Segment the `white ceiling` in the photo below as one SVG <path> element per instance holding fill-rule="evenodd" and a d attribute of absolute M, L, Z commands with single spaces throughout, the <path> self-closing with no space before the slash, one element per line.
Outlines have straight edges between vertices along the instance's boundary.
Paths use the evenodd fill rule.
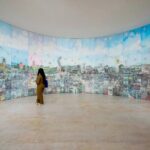
<path fill-rule="evenodd" d="M 114 33 L 118 33 L 144 25 L 150 23 L 150 0 L 0 0 L 0 19 L 9 23 L 30 31 L 52 36 L 63 37 L 83 38 L 92 37 L 96 37 L 114 34 Z"/>

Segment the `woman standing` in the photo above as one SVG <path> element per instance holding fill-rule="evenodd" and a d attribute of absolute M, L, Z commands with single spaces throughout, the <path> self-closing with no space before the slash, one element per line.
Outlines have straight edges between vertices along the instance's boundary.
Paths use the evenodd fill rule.
<path fill-rule="evenodd" d="M 37 91 L 37 104 L 44 104 L 43 98 L 43 94 L 45 86 L 44 81 L 45 83 L 46 78 L 43 68 L 41 68 L 38 70 L 37 79 L 36 77 Z"/>

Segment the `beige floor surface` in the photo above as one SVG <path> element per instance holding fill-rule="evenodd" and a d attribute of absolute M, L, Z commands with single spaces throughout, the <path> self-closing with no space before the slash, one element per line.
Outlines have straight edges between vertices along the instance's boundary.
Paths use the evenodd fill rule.
<path fill-rule="evenodd" d="M 36 106 L 35 101 L 36 97 L 29 97 L 8 101 L 0 102 L 0 150 L 150 150 L 150 101 L 131 100 L 123 97 L 105 96 L 93 94 L 51 94 L 45 96 L 45 104 L 42 106 Z"/>

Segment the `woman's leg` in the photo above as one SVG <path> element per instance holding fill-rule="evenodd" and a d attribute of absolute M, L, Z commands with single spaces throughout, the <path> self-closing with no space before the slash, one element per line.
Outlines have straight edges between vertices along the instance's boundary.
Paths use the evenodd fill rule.
<path fill-rule="evenodd" d="M 37 104 L 40 103 L 40 90 L 38 86 L 36 92 L 37 97 L 36 102 Z"/>
<path fill-rule="evenodd" d="M 43 92 L 41 95 L 40 104 L 44 104 L 43 97 Z"/>
<path fill-rule="evenodd" d="M 37 98 L 36 103 L 40 103 L 40 95 L 41 94 L 37 93 Z"/>
<path fill-rule="evenodd" d="M 44 88 L 42 88 L 40 92 L 40 104 L 44 104 L 43 96 Z"/>

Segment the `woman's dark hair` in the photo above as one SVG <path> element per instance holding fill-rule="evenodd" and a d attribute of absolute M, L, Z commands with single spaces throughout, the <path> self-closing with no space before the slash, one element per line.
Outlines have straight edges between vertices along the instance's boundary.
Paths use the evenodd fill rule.
<path fill-rule="evenodd" d="M 43 68 L 39 68 L 37 75 L 41 74 L 43 78 L 43 81 L 47 80 L 46 79 L 46 78 Z"/>

